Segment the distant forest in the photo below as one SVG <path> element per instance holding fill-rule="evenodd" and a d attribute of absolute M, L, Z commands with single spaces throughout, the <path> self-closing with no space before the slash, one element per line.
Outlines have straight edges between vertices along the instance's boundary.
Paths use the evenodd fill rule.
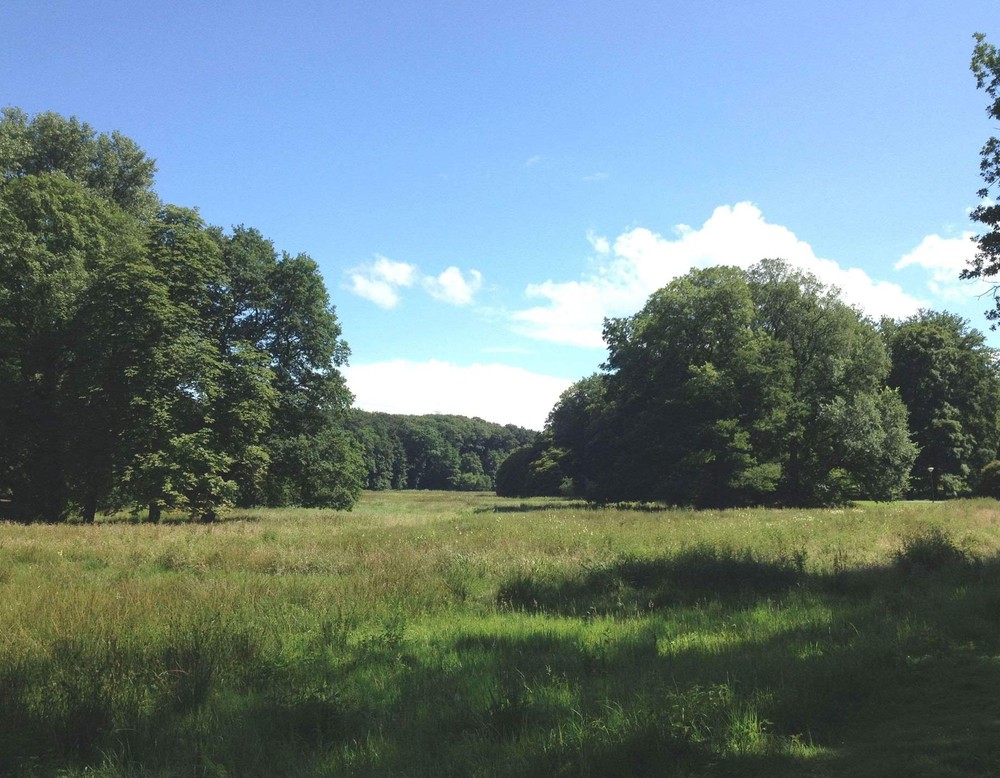
<path fill-rule="evenodd" d="M 348 426 L 359 439 L 365 470 L 364 488 L 372 490 L 399 489 L 433 489 L 475 491 L 494 491 L 498 466 L 515 449 L 533 443 L 538 433 L 515 425 L 502 425 L 475 418 L 452 415 L 397 415 L 353 410 L 348 418 Z"/>

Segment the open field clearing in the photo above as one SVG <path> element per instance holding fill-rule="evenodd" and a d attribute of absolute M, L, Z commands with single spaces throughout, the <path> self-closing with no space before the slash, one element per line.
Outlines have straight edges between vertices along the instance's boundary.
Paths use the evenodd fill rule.
<path fill-rule="evenodd" d="M 1000 503 L 985 500 L 864 505 L 845 509 L 693 511 L 601 508 L 552 499 L 503 500 L 484 493 L 367 493 L 353 513 L 295 510 L 239 511 L 214 524 L 99 522 L 94 525 L 0 525 L 0 775 L 192 776 L 303 775 L 395 776 L 656 775 L 956 776 L 1000 775 Z"/>

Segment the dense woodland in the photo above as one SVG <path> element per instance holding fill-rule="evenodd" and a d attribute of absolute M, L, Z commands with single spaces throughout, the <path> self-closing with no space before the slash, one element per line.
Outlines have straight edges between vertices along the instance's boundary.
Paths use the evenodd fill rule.
<path fill-rule="evenodd" d="M 475 418 L 451 415 L 429 415 L 415 416 L 367 412 L 355 410 L 349 415 L 348 426 L 360 442 L 365 472 L 364 488 L 372 490 L 399 489 L 437 489 L 467 491 L 493 491 L 498 466 L 513 450 L 534 442 L 537 432 L 513 425 L 502 425 Z"/>

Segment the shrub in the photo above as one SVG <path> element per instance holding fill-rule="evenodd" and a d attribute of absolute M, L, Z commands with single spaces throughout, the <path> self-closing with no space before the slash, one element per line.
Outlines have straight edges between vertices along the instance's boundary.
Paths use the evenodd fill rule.
<path fill-rule="evenodd" d="M 1000 460 L 994 460 L 988 464 L 981 470 L 978 488 L 978 493 L 982 496 L 1000 499 Z"/>
<path fill-rule="evenodd" d="M 567 477 L 561 466 L 561 459 L 565 452 L 557 448 L 544 448 L 538 443 L 516 449 L 499 465 L 496 478 L 496 495 L 503 497 L 558 496 L 565 493 L 566 485 Z"/>
<path fill-rule="evenodd" d="M 897 565 L 904 573 L 925 573 L 963 564 L 970 560 L 968 553 L 956 545 L 948 533 L 937 527 L 933 527 L 917 535 L 905 539 L 901 550 L 896 552 L 895 559 Z"/>

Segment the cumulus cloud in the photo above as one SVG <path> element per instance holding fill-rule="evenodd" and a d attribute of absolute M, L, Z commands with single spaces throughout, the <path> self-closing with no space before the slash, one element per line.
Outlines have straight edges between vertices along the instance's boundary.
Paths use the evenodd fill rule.
<path fill-rule="evenodd" d="M 482 274 L 477 270 L 470 270 L 466 275 L 457 267 L 449 267 L 437 276 L 421 274 L 415 265 L 396 261 L 377 255 L 374 263 L 360 266 L 348 271 L 350 282 L 347 288 L 353 293 L 386 309 L 394 308 L 400 301 L 399 289 L 411 287 L 418 283 L 435 299 L 455 305 L 469 305 L 482 285 Z"/>
<path fill-rule="evenodd" d="M 343 369 L 349 388 L 355 395 L 355 405 L 365 410 L 407 414 L 448 413 L 478 417 L 499 423 L 511 423 L 540 431 L 548 413 L 564 390 L 569 387 L 572 381 L 502 364 L 477 364 L 462 366 L 439 360 L 420 362 L 398 359 L 364 365 L 353 365 Z"/>
<path fill-rule="evenodd" d="M 950 302 L 963 302 L 981 295 L 990 289 L 993 284 L 982 281 L 961 281 L 958 274 L 967 266 L 967 261 L 975 255 L 976 248 L 973 242 L 974 232 L 968 231 L 958 237 L 946 238 L 936 235 L 927 235 L 915 249 L 901 258 L 895 265 L 897 270 L 915 266 L 923 269 L 929 273 L 927 287 L 934 295 Z"/>
<path fill-rule="evenodd" d="M 396 306 L 400 300 L 398 288 L 413 286 L 417 276 L 416 266 L 402 262 L 397 262 L 382 256 L 377 256 L 375 263 L 349 270 L 350 284 L 349 289 L 355 294 L 374 303 L 380 307 L 390 309 Z"/>
<path fill-rule="evenodd" d="M 461 306 L 470 304 L 475 294 L 482 287 L 482 274 L 476 270 L 471 270 L 466 277 L 457 267 L 451 266 L 436 277 L 428 276 L 423 279 L 423 285 L 430 295 L 436 299 L 455 305 Z"/>
<path fill-rule="evenodd" d="M 765 258 L 781 258 L 842 290 L 844 299 L 872 316 L 906 317 L 925 304 L 904 291 L 898 284 L 874 279 L 861 269 L 841 267 L 837 262 L 816 256 L 811 246 L 785 227 L 767 222 L 758 207 L 745 201 L 732 206 L 720 206 L 699 229 L 679 224 L 670 238 L 639 226 L 620 235 L 613 241 L 591 234 L 587 236 L 596 253 L 596 268 L 581 280 L 562 282 L 551 280 L 527 286 L 525 294 L 542 302 L 513 314 L 514 328 L 521 333 L 538 339 L 596 349 L 602 346 L 601 331 L 604 317 L 630 315 L 642 307 L 650 293 L 692 269 L 724 264 L 747 268 Z"/>

